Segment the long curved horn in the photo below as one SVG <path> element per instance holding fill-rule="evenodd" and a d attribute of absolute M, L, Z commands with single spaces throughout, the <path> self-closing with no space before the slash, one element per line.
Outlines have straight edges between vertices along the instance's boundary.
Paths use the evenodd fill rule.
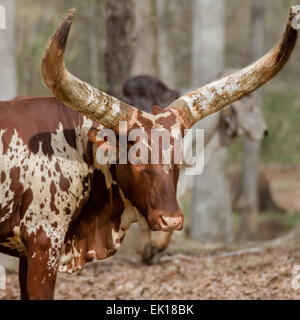
<path fill-rule="evenodd" d="M 44 53 L 42 63 L 42 74 L 45 82 L 48 87 L 59 100 L 71 108 L 98 122 L 108 128 L 118 132 L 118 127 L 119 121 L 127 121 L 128 129 L 132 126 L 136 118 L 138 110 L 134 107 L 127 104 L 95 88 L 87 83 L 82 81 L 71 74 L 66 68 L 64 62 L 64 53 L 70 29 L 75 13 L 76 9 L 70 9 L 67 15 L 60 26 L 52 37 Z"/>
<path fill-rule="evenodd" d="M 256 62 L 240 71 L 202 87 L 188 94 L 181 97 L 168 106 L 168 109 L 172 110 L 180 119 L 185 128 L 189 128 L 201 119 L 209 115 L 218 111 L 227 105 L 249 94 L 260 87 L 274 77 L 287 62 L 295 46 L 297 38 L 297 32 L 293 27 L 292 23 L 297 11 L 292 7 L 290 10 L 290 14 L 285 31 L 279 43 L 268 53 Z"/>

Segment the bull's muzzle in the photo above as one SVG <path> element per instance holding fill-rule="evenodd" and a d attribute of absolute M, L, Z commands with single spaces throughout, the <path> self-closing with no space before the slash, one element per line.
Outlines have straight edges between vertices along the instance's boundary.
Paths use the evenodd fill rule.
<path fill-rule="evenodd" d="M 182 213 L 180 213 L 175 215 L 169 216 L 161 215 L 159 218 L 159 224 L 162 231 L 169 231 L 176 230 L 180 230 L 183 228 L 183 224 L 184 218 Z"/>

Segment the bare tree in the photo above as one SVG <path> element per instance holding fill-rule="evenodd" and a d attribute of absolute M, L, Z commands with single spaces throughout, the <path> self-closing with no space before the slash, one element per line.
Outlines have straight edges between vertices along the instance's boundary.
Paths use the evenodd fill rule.
<path fill-rule="evenodd" d="M 190 235 L 193 238 L 203 242 L 223 242 L 228 243 L 232 242 L 233 238 L 231 214 L 231 201 L 228 181 L 225 172 L 226 172 L 227 148 L 222 148 L 213 156 L 209 164 L 206 166 L 202 175 L 196 178 L 193 191 L 193 202 Z"/>
<path fill-rule="evenodd" d="M 261 141 L 254 141 L 246 137 L 245 136 L 244 145 L 244 153 L 243 166 L 240 184 L 240 191 L 238 203 L 241 212 L 240 235 L 240 240 L 250 240 L 255 238 L 257 230 L 257 217 L 259 209 L 258 204 L 258 183 Z M 264 34 L 263 21 L 265 9 L 265 0 L 251 0 L 251 29 L 250 58 L 252 62 L 262 55 L 264 50 Z M 256 100 L 256 105 L 262 107 L 262 101 L 261 92 L 260 90 L 253 93 Z"/>
<path fill-rule="evenodd" d="M 227 151 L 223 149 L 215 154 L 200 176 L 195 176 L 194 181 L 190 235 L 193 238 L 205 242 L 232 242 L 231 204 L 228 181 L 225 175 L 225 162 L 227 158 Z M 224 63 L 224 1 L 198 0 L 194 0 L 193 35 L 193 86 L 196 87 L 217 78 L 219 74 L 223 71 Z"/>
<path fill-rule="evenodd" d="M 100 80 L 99 79 L 99 73 L 100 69 L 98 57 L 98 43 L 99 41 L 97 33 L 97 26 L 95 22 L 97 22 L 97 0 L 93 0 L 89 2 L 88 11 L 88 15 L 90 23 L 89 26 L 89 31 L 90 53 L 90 66 L 91 80 L 94 85 L 99 85 Z"/>
<path fill-rule="evenodd" d="M 189 18 L 191 13 L 192 2 L 188 2 L 184 3 L 180 0 L 135 0 L 135 16 L 136 20 L 135 27 L 135 39 L 134 58 L 131 72 L 131 76 L 142 75 L 148 75 L 157 77 L 169 86 L 175 88 L 181 86 L 187 87 L 190 83 L 190 51 L 191 39 L 190 35 L 191 31 L 191 23 Z"/>
<path fill-rule="evenodd" d="M 173 42 L 172 32 L 175 26 L 179 24 L 178 22 L 182 5 L 182 1 L 178 2 L 177 0 L 157 0 L 157 17 L 158 39 L 159 47 L 158 45 L 159 67 L 160 65 L 159 72 L 160 79 L 168 85 L 172 87 L 177 87 L 176 78 L 176 74 L 175 57 L 176 48 Z"/>
<path fill-rule="evenodd" d="M 223 71 L 224 65 L 224 42 L 225 38 L 224 25 L 224 1 L 197 0 L 193 0 L 193 38 L 192 69 L 193 86 L 197 87 L 217 78 L 219 74 Z"/>
<path fill-rule="evenodd" d="M 156 0 L 157 4 L 157 26 L 158 48 L 159 78 L 170 87 L 177 88 L 190 86 L 191 82 L 191 51 L 192 39 L 191 35 L 192 31 L 192 24 L 191 17 L 193 10 L 193 1 L 171 0 Z"/>
<path fill-rule="evenodd" d="M 14 39 L 15 31 L 14 15 L 15 5 L 14 0 L 4 0 L 0 2 L 6 10 L 6 30 L 0 30 L 0 77 L 1 81 L 0 92 L 0 100 L 7 100 L 15 97 L 17 93 L 17 81 L 16 66 L 15 47 L 15 43 Z"/>
<path fill-rule="evenodd" d="M 130 74 L 134 57 L 134 43 L 135 11 L 134 0 L 107 0 L 107 44 L 105 56 L 106 76 L 108 86 L 108 90 L 110 94 L 119 98 L 123 98 L 122 89 L 124 83 L 130 76 Z"/>
<path fill-rule="evenodd" d="M 134 53 L 134 57 L 131 72 L 131 76 L 145 75 L 156 76 L 158 75 L 157 33 L 156 17 L 157 13 L 156 4 L 156 0 L 135 0 L 135 18 L 136 20 L 134 34 L 135 40 Z"/>
<path fill-rule="evenodd" d="M 15 4 L 14 0 L 2 0 L 1 5 L 6 9 L 6 29 L 0 31 L 0 77 L 1 81 L 0 92 L 0 100 L 8 100 L 16 97 L 17 93 L 17 79 L 16 68 L 15 45 Z M 0 265 L 4 265 L 7 269 L 12 270 L 16 270 L 18 265 L 17 263 L 17 259 L 6 255 L 0 254 Z"/>

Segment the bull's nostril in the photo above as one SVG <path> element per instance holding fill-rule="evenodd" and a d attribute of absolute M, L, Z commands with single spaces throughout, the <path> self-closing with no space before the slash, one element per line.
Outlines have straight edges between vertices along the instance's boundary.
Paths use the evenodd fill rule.
<path fill-rule="evenodd" d="M 168 225 L 166 221 L 164 220 L 168 218 L 163 218 L 165 217 L 161 216 L 161 220 L 163 225 L 166 227 L 168 227 Z"/>

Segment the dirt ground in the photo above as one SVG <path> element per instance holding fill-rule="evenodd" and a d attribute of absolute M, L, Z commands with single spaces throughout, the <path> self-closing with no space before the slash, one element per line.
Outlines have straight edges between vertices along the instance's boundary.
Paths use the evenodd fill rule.
<path fill-rule="evenodd" d="M 150 266 L 141 265 L 138 255 L 118 256 L 104 261 L 86 265 L 82 271 L 74 275 L 60 274 L 57 281 L 56 294 L 56 299 L 200 299 L 300 299 L 300 290 L 292 290 L 292 269 L 294 265 L 300 264 L 300 249 L 263 249 L 257 248 L 247 253 L 241 253 L 240 251 L 226 252 L 217 251 L 194 256 L 183 254 L 165 255 L 158 264 Z M 6 292 L 0 290 L 0 299 L 19 299 L 17 274 L 8 275 Z"/>
<path fill-rule="evenodd" d="M 293 275 L 292 270 L 295 265 L 300 265 L 300 242 L 298 247 L 272 248 L 267 248 L 261 243 L 256 243 L 246 247 L 225 247 L 205 245 L 186 239 L 182 231 L 173 238 L 171 245 L 156 264 L 148 266 L 142 264 L 138 255 L 133 252 L 129 253 L 125 249 L 114 257 L 86 265 L 83 270 L 73 275 L 65 274 L 59 274 L 56 288 L 56 299 L 300 299 L 300 288 L 296 291 L 292 285 Z M 277 169 L 273 168 L 265 171 L 270 179 L 275 198 L 280 204 L 291 211 L 300 211 L 300 170 Z M 7 275 L 6 291 L 0 289 L 0 299 L 19 299 L 18 279 L 17 274 L 11 273 Z M 296 277 L 294 281 L 297 285 Z"/>

